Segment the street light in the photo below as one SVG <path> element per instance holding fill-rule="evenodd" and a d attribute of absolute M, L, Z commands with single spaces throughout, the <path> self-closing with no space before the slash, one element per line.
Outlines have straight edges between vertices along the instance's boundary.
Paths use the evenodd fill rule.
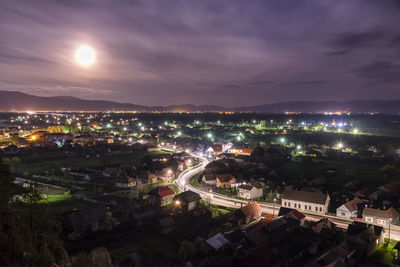
<path fill-rule="evenodd" d="M 207 136 L 208 138 L 212 138 L 213 134 L 212 136 L 212 133 L 208 133 Z"/>
<path fill-rule="evenodd" d="M 283 137 L 282 138 L 281 136 L 280 141 L 283 145 L 285 142 L 285 138 Z"/>

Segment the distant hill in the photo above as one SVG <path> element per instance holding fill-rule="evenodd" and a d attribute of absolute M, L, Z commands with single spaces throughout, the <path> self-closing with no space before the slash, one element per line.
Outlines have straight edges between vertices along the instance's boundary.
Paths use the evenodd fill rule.
<path fill-rule="evenodd" d="M 285 102 L 255 106 L 234 108 L 235 111 L 247 111 L 265 113 L 279 113 L 288 112 L 317 113 L 326 112 L 347 111 L 355 113 L 375 112 L 384 113 L 400 113 L 400 100 L 394 100 L 390 101 L 386 100 L 354 100 L 352 101 L 314 101 L 316 102 L 308 101 L 301 101 Z"/>
<path fill-rule="evenodd" d="M 144 112 L 148 111 L 201 112 L 233 111 L 242 112 L 274 113 L 295 112 L 312 113 L 325 112 L 348 111 L 355 113 L 373 112 L 388 113 L 400 113 L 400 100 L 387 101 L 383 100 L 359 100 L 339 102 L 340 101 L 321 101 L 317 102 L 305 101 L 284 102 L 272 104 L 244 107 L 230 108 L 208 105 L 203 105 L 197 106 L 189 104 L 185 105 L 172 105 L 163 107 L 157 106 L 143 106 L 130 103 L 120 103 L 111 101 L 99 100 L 87 100 L 69 96 L 41 97 L 15 91 L 0 91 L 0 111 L 9 111 L 13 110 L 20 111 L 25 111 L 29 110 L 36 111 L 106 111 L 114 110 L 123 111 L 140 111 Z"/>

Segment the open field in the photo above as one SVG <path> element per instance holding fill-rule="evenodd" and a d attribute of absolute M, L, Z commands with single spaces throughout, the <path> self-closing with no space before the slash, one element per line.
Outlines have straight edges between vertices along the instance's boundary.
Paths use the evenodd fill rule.
<path fill-rule="evenodd" d="M 287 163 L 278 169 L 278 171 L 291 180 L 296 180 L 314 178 L 326 177 L 332 185 L 342 186 L 347 182 L 355 178 L 361 181 L 364 186 L 375 187 L 386 183 L 385 175 L 379 171 L 381 166 L 376 164 L 342 161 L 314 160 L 311 165 L 305 165 L 300 162 L 295 160 L 292 160 Z M 346 175 L 346 170 L 350 169 L 354 171 L 352 177 Z M 326 170 L 333 170 L 337 173 L 331 175 L 326 172 Z"/>
<path fill-rule="evenodd" d="M 17 175 L 27 175 L 55 171 L 59 171 L 61 167 L 69 167 L 92 168 L 110 165 L 117 165 L 131 162 L 135 162 L 147 155 L 152 156 L 164 153 L 168 153 L 163 151 L 143 152 L 139 152 L 119 154 L 113 154 L 97 157 L 94 156 L 87 158 L 83 156 L 72 156 L 66 155 L 58 151 L 54 152 L 39 154 L 23 155 L 19 156 L 21 163 L 17 164 L 12 168 Z"/>

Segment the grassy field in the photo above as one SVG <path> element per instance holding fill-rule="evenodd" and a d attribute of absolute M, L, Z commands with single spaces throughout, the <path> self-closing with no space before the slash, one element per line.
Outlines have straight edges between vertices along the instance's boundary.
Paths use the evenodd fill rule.
<path fill-rule="evenodd" d="M 397 241 L 392 240 L 388 243 L 390 244 L 384 243 L 378 247 L 376 251 L 369 257 L 369 260 L 375 263 L 379 264 L 383 264 L 389 266 L 394 266 L 393 261 L 394 261 L 394 257 L 397 253 L 397 251 L 392 248 L 396 245 Z"/>
<path fill-rule="evenodd" d="M 135 162 L 147 155 L 152 156 L 164 153 L 169 153 L 162 151 L 140 152 L 121 154 L 114 154 L 97 157 L 94 156 L 87 158 L 83 156 L 74 156 L 70 157 L 58 151 L 52 152 L 43 154 L 23 155 L 20 156 L 21 163 L 15 166 L 15 173 L 21 175 L 27 175 L 55 171 L 59 171 L 61 167 L 70 167 L 91 168 L 110 165 L 117 165 L 125 163 Z"/>
<path fill-rule="evenodd" d="M 331 161 L 313 160 L 312 165 L 304 165 L 296 160 L 291 160 L 283 166 L 278 169 L 278 172 L 283 174 L 284 176 L 294 180 L 325 177 L 328 177 L 330 184 L 343 185 L 350 180 L 356 178 L 361 181 L 363 185 L 373 187 L 381 185 L 386 182 L 385 175 L 379 171 L 381 166 L 376 164 L 339 161 Z M 346 176 L 346 170 L 353 169 L 354 171 L 354 176 L 350 177 Z M 325 172 L 329 169 L 337 171 L 334 175 L 330 175 Z"/>

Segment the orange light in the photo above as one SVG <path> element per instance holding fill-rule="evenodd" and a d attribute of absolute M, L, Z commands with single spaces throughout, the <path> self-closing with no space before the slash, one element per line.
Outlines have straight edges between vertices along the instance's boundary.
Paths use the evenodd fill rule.
<path fill-rule="evenodd" d="M 176 204 L 177 206 L 181 204 L 179 200 L 176 200 L 175 202 L 175 206 Z"/>

